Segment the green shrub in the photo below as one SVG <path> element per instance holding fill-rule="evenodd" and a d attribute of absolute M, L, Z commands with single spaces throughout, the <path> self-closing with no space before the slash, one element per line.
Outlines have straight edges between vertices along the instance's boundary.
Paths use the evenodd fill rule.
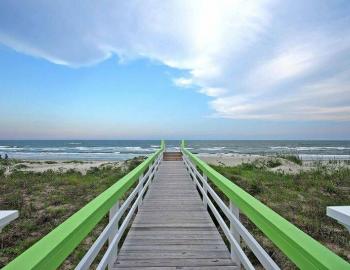
<path fill-rule="evenodd" d="M 279 166 L 283 164 L 278 160 L 276 159 L 273 160 L 269 160 L 266 162 L 266 166 L 270 168 L 274 168 Z"/>

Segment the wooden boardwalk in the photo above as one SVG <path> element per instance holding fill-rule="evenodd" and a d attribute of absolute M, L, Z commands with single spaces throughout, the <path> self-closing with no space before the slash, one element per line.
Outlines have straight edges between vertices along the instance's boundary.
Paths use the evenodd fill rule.
<path fill-rule="evenodd" d="M 235 262 L 231 261 L 229 252 L 213 222 L 205 209 L 198 193 L 182 161 L 162 161 L 161 165 L 137 215 L 127 236 L 114 265 L 114 269 L 201 269 L 205 270 L 212 269 L 226 270 L 231 269 L 238 269 Z"/>

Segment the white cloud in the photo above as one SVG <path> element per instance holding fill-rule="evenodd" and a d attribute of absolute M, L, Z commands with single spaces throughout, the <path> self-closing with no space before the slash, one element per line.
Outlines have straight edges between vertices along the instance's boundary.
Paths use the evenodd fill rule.
<path fill-rule="evenodd" d="M 334 75 L 328 78 L 305 84 L 298 88 L 295 88 L 293 92 L 278 94 L 280 95 L 258 95 L 254 97 L 250 95 L 242 95 L 217 98 L 210 103 L 211 107 L 216 111 L 216 116 L 233 119 L 284 120 L 327 120 L 350 121 L 350 70 L 348 71 Z"/>
<path fill-rule="evenodd" d="M 219 88 L 210 87 L 206 88 L 203 88 L 199 90 L 199 92 L 208 96 L 215 97 L 221 96 L 226 94 L 227 92 L 227 90 L 223 88 Z"/>
<path fill-rule="evenodd" d="M 145 57 L 158 60 L 172 67 L 191 70 L 195 73 L 208 75 L 206 67 L 212 72 L 219 57 L 225 57 L 225 51 L 235 49 L 245 45 L 248 40 L 252 40 L 266 22 L 265 1 L 253 0 L 248 1 L 238 0 L 194 0 L 190 1 L 180 0 L 158 1 L 121 1 L 105 0 L 101 2 L 87 1 L 83 5 L 66 0 L 55 2 L 29 0 L 24 3 L 5 0 L 0 2 L 0 42 L 23 52 L 57 63 L 76 66 L 83 65 L 100 61 L 115 53 L 122 57 Z"/>
<path fill-rule="evenodd" d="M 180 78 L 177 78 L 173 79 L 173 82 L 176 86 L 181 87 L 190 87 L 193 83 L 192 79 L 190 78 L 178 77 Z"/>
<path fill-rule="evenodd" d="M 188 71 L 186 76 L 172 79 L 176 86 L 195 88 L 199 92 L 213 98 L 210 104 L 217 116 L 236 119 L 348 120 L 349 82 L 340 74 L 349 70 L 350 39 L 346 28 L 327 26 L 335 21 L 325 21 L 326 29 L 319 27 L 315 29 L 308 25 L 314 12 L 307 14 L 293 14 L 289 6 L 304 3 L 283 1 L 277 5 L 274 0 L 175 0 L 163 1 L 157 0 L 141 1 L 137 0 L 123 1 L 104 0 L 99 2 L 87 1 L 83 4 L 66 0 L 58 1 L 42 1 L 32 0 L 22 1 L 2 0 L 0 4 L 0 42 L 17 50 L 59 64 L 70 66 L 92 65 L 116 54 L 123 62 L 140 57 L 158 61 L 171 67 Z M 304 15 L 305 20 L 298 25 Z M 281 16 L 278 12 L 284 8 Z"/>
<path fill-rule="evenodd" d="M 307 48 L 304 46 L 302 47 L 286 48 L 264 63 L 258 65 L 256 69 L 251 72 L 248 79 L 250 84 L 250 88 L 255 88 L 254 85 L 259 85 L 260 88 L 265 87 L 263 88 L 271 87 L 280 82 L 300 76 L 304 75 L 314 67 L 319 59 L 317 58 L 315 54 L 312 50 L 312 48 Z"/>

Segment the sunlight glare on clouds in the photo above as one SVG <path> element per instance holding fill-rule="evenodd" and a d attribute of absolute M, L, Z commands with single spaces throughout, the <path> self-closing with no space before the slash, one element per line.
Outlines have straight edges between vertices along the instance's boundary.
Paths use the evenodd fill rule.
<path fill-rule="evenodd" d="M 180 78 L 177 78 L 173 79 L 173 82 L 176 86 L 181 87 L 190 87 L 193 83 L 192 79 L 190 78 L 178 77 Z"/>
<path fill-rule="evenodd" d="M 203 88 L 199 90 L 199 93 L 201 93 L 211 97 L 214 97 L 221 96 L 227 93 L 227 90 L 223 88 L 214 88 L 208 87 L 210 88 Z"/>

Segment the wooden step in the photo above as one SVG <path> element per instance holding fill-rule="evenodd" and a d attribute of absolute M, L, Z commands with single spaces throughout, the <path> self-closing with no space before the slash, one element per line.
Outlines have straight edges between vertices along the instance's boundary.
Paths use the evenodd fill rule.
<path fill-rule="evenodd" d="M 182 153 L 180 152 L 164 152 L 163 156 L 163 160 L 166 161 L 181 161 L 182 159 Z"/>

